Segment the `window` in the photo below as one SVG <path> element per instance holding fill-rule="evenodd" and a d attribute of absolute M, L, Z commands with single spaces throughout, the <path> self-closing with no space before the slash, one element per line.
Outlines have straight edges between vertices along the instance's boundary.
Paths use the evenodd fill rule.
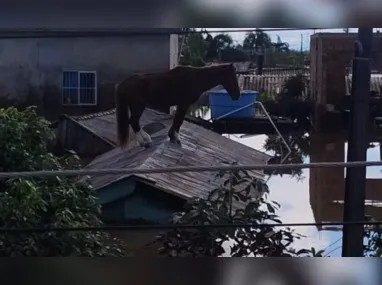
<path fill-rule="evenodd" d="M 97 91 L 96 72 L 92 71 L 63 71 L 62 93 L 63 105 L 97 105 Z"/>

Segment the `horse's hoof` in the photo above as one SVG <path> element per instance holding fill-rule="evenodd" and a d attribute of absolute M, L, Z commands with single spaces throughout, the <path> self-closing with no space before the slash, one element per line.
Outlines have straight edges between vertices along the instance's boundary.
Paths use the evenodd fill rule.
<path fill-rule="evenodd" d="M 152 142 L 146 142 L 144 143 L 138 143 L 139 146 L 144 148 L 148 148 L 152 146 Z"/>
<path fill-rule="evenodd" d="M 154 144 L 151 142 L 147 142 L 143 144 L 144 149 L 145 148 L 148 148 L 152 146 Z"/>
<path fill-rule="evenodd" d="M 181 141 L 178 139 L 171 138 L 170 141 L 170 142 L 181 146 Z"/>

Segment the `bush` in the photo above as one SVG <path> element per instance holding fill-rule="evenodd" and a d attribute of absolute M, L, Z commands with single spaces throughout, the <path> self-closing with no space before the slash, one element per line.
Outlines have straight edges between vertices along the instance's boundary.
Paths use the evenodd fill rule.
<path fill-rule="evenodd" d="M 7 179 L 0 184 L 0 227 L 9 228 L 62 227 L 77 227 L 98 226 L 102 225 L 100 218 L 100 207 L 96 202 L 96 193 L 85 179 L 78 177 L 61 177 L 33 178 L 28 177 Z M 1 171 L 27 171 L 76 169 L 80 168 L 79 158 L 74 155 L 58 158 L 47 151 L 47 142 L 53 139 L 54 135 L 49 126 L 49 122 L 37 115 L 33 107 L 28 108 L 21 112 L 12 107 L 5 109 L 0 109 L 0 164 Z M 0 234 L 0 256 L 125 256 L 126 248 L 120 241 L 111 238 L 108 234 L 99 232 L 84 232 L 77 231 L 73 232 L 14 233 Z"/>

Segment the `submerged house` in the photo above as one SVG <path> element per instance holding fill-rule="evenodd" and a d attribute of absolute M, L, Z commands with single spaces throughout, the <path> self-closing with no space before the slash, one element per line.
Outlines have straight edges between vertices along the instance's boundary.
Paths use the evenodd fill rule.
<path fill-rule="evenodd" d="M 45 116 L 51 119 L 57 119 L 57 115 L 64 113 L 68 114 L 77 115 L 97 112 L 114 108 L 114 86 L 124 78 L 135 73 L 158 72 L 169 70 L 177 65 L 178 57 L 178 34 L 181 28 L 130 28 L 114 27 L 105 22 L 100 22 L 97 27 L 83 27 L 78 23 L 77 27 L 65 28 L 59 28 L 48 20 L 44 26 L 39 28 L 26 27 L 22 28 L 3 28 L 5 23 L 0 22 L 0 106 L 15 105 L 37 105 Z"/>
<path fill-rule="evenodd" d="M 81 157 L 86 158 L 88 169 L 153 168 L 181 167 L 186 166 L 207 166 L 222 165 L 235 162 L 241 164 L 266 164 L 270 157 L 261 152 L 224 137 L 218 134 L 186 121 L 181 128 L 180 136 L 182 141 L 182 147 L 169 142 L 167 135 L 168 130 L 172 123 L 173 116 L 148 109 L 144 112 L 141 123 L 146 132 L 152 136 L 153 146 L 146 149 L 139 146 L 133 141 L 123 150 L 116 146 L 116 134 L 115 109 L 105 112 L 78 117 L 62 116 L 57 123 L 58 142 L 61 148 L 72 149 Z M 110 223 L 130 223 L 168 224 L 170 218 L 173 213 L 181 210 L 188 199 L 193 197 L 206 198 L 209 192 L 221 185 L 222 180 L 216 179 L 216 172 L 186 172 L 182 173 L 170 173 L 91 176 L 92 186 L 96 189 L 102 209 L 103 220 Z M 260 179 L 264 178 L 264 171 L 252 171 L 252 175 Z M 146 239 L 139 235 L 138 241 L 143 242 L 153 238 L 153 232 Z M 125 233 L 124 238 L 130 241 L 132 237 L 131 233 Z M 262 193 L 253 193 L 254 196 Z"/>

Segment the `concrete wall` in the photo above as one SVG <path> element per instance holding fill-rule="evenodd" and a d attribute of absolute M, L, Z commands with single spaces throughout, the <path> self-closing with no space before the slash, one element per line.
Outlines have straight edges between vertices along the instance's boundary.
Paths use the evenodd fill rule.
<path fill-rule="evenodd" d="M 114 84 L 119 82 L 125 77 L 135 73 L 154 72 L 168 70 L 170 66 L 170 36 L 165 34 L 159 35 L 146 35 L 128 35 L 109 37 L 60 37 L 54 38 L 50 37 L 28 38 L 0 38 L 0 106 L 5 106 L 16 102 L 37 105 L 46 112 L 49 117 L 55 116 L 61 113 L 74 114 L 80 114 L 94 112 L 114 108 Z M 96 71 L 98 84 L 98 106 L 75 107 L 61 106 L 61 89 L 62 71 L 66 69 L 77 70 Z"/>
<path fill-rule="evenodd" d="M 343 220 L 343 204 L 335 203 L 335 201 L 343 201 L 345 193 L 345 169 L 341 167 L 334 168 L 314 168 L 310 169 L 309 185 L 310 197 L 310 202 L 316 223 L 327 222 L 337 222 Z M 341 162 L 345 161 L 345 138 L 341 135 L 325 135 L 321 134 L 316 136 L 312 136 L 310 160 L 311 163 L 320 162 Z M 382 179 L 370 179 L 366 179 L 365 200 L 382 201 Z M 365 213 L 378 220 L 382 219 L 382 207 L 365 206 Z"/>
<path fill-rule="evenodd" d="M 311 73 L 311 97 L 318 104 L 339 104 L 342 100 L 346 93 L 345 80 L 345 68 L 350 65 L 351 61 L 354 56 L 354 43 L 357 39 L 358 33 L 318 33 L 311 36 L 310 46 L 311 54 L 310 75 Z M 372 69 L 382 71 L 382 34 L 376 33 L 374 35 L 372 55 Z"/>

